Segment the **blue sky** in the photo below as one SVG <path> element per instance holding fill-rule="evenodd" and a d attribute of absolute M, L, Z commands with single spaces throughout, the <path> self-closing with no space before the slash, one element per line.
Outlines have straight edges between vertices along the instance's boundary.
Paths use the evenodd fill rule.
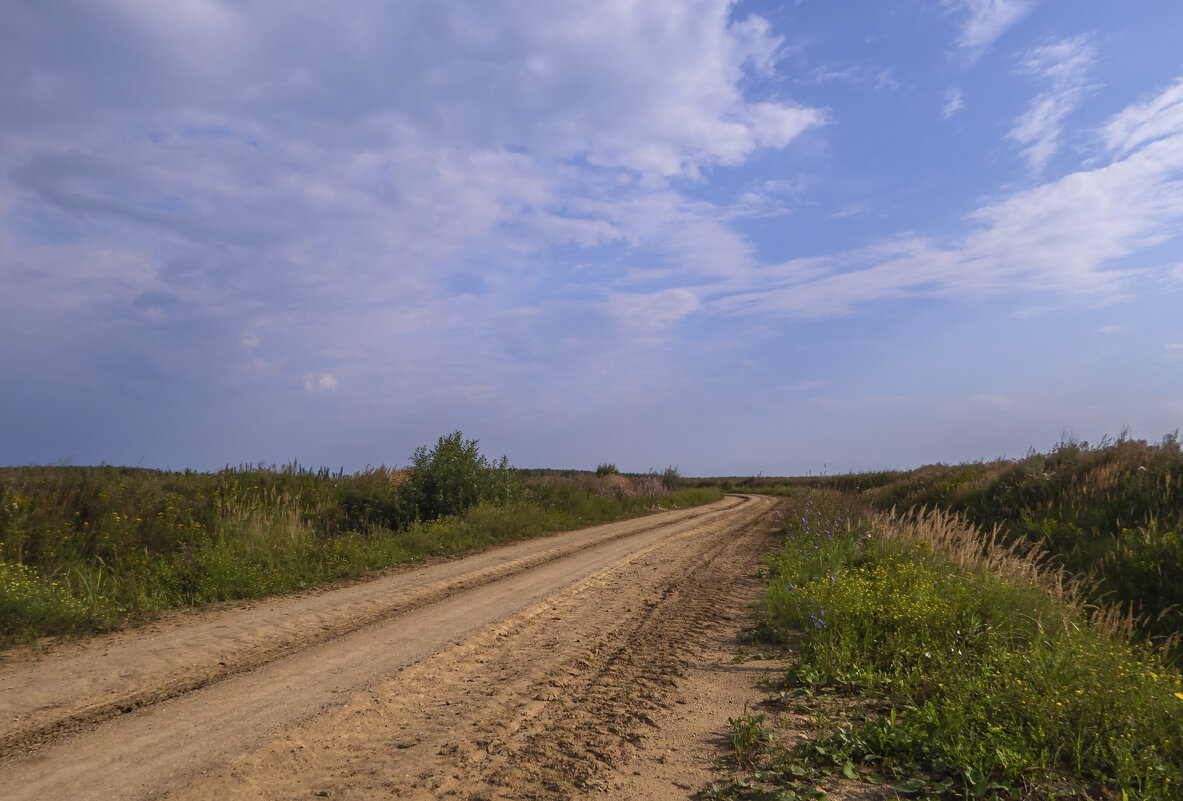
<path fill-rule="evenodd" d="M 1154 440 L 1183 425 L 1183 7 L 1172 0 L 1119 3 L 1024 0 L 919 0 L 879 3 L 623 0 L 494 2 L 9 0 L 0 14 L 0 464 L 75 462 L 206 469 L 260 460 L 340 467 L 404 463 L 414 448 L 456 428 L 520 466 L 591 467 L 607 459 L 630 471 L 676 465 L 686 474 L 820 473 L 992 458 L 1123 431 Z"/>

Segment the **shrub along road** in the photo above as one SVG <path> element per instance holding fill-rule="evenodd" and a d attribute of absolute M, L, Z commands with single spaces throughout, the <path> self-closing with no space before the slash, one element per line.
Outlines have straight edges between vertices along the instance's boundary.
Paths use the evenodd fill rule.
<path fill-rule="evenodd" d="M 620 781 L 642 738 L 673 699 L 675 679 L 704 637 L 759 590 L 750 577 L 777 540 L 770 499 L 730 497 L 720 503 L 555 535 L 419 568 L 392 570 L 371 581 L 224 610 L 174 616 L 141 629 L 38 649 L 15 649 L 0 660 L 0 798 L 25 799 L 268 797 L 435 797 L 453 791 L 461 797 L 561 797 Z"/>

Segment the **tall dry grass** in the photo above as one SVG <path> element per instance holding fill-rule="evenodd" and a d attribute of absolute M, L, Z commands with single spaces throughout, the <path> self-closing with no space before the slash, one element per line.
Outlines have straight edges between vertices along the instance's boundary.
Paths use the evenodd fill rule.
<path fill-rule="evenodd" d="M 1008 540 L 983 531 L 948 510 L 918 508 L 904 513 L 860 511 L 858 496 L 809 491 L 786 501 L 784 548 L 769 561 L 770 585 L 758 630 L 764 637 L 793 644 L 799 658 L 777 685 L 776 702 L 809 706 L 815 715 L 815 737 L 802 741 L 797 732 L 756 769 L 747 786 L 791 782 L 826 771 L 891 780 L 902 794 L 936 798 L 1125 798 L 1149 801 L 1180 797 L 1183 769 L 1183 679 L 1162 650 L 1142 641 L 1127 608 L 1091 603 L 1087 584 L 1073 578 L 1037 543 Z"/>

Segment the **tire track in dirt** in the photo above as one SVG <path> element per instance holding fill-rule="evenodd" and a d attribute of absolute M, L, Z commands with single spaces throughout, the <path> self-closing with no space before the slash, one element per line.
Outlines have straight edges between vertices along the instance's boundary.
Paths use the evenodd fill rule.
<path fill-rule="evenodd" d="M 7 798 L 144 798 L 171 788 L 177 798 L 240 797 L 308 797 L 309 793 L 331 792 L 334 797 L 409 796 L 512 797 L 553 797 L 584 784 L 645 722 L 636 716 L 607 720 L 604 741 L 580 740 L 579 721 L 632 697 L 603 695 L 603 686 L 627 687 L 640 704 L 656 704 L 676 668 L 680 645 L 709 623 L 709 602 L 697 595 L 759 557 L 767 500 L 751 499 L 684 518 L 598 533 L 562 543 L 570 551 L 461 592 L 454 581 L 451 596 L 386 618 L 193 692 L 110 721 L 89 732 L 0 763 L 0 796 Z M 552 735 L 562 740 L 557 763 L 539 757 Z M 639 651 L 630 658 L 628 651 L 661 643 L 665 655 Z M 539 547 L 524 559 L 542 559 L 557 548 Z M 585 705 L 567 708 L 570 698 L 584 698 Z"/>
<path fill-rule="evenodd" d="M 427 607 L 460 592 L 484 586 L 608 542 L 671 525 L 692 525 L 727 512 L 738 500 L 730 499 L 709 506 L 668 512 L 530 540 L 455 559 L 437 560 L 434 564 L 398 567 L 365 581 L 247 604 L 240 608 L 175 615 L 142 628 L 39 648 L 14 649 L 0 655 L 0 757 L 8 756 L 110 718 L 184 694 L 291 655 L 314 644 L 340 637 L 379 621 Z"/>
<path fill-rule="evenodd" d="M 677 703 L 676 682 L 701 641 L 734 624 L 734 616 L 759 588 L 755 568 L 777 539 L 767 499 L 760 499 L 735 522 L 663 540 L 582 580 L 519 615 L 403 672 L 397 679 L 372 686 L 341 707 L 282 733 L 264 746 L 168 795 L 170 801 L 210 798 L 372 798 L 555 799 L 575 797 L 609 788 L 620 771 L 628 769 L 645 737 L 654 730 L 654 714 Z"/>

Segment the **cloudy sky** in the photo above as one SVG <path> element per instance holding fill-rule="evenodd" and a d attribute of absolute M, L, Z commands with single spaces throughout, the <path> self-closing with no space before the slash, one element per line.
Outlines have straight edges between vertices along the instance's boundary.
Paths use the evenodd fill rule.
<path fill-rule="evenodd" d="M 1129 430 L 1155 441 L 1183 423 L 1183 4 L 1176 1 L 950 0 L 756 2 L 717 0 L 336 0 L 6 0 L 0 17 L 0 464 L 71 462 L 207 469 L 259 460 L 339 467 L 405 463 L 412 449 L 456 428 L 518 466 L 591 467 L 605 459 L 631 471 L 677 464 L 684 474 L 818 473 L 990 458 Z"/>

